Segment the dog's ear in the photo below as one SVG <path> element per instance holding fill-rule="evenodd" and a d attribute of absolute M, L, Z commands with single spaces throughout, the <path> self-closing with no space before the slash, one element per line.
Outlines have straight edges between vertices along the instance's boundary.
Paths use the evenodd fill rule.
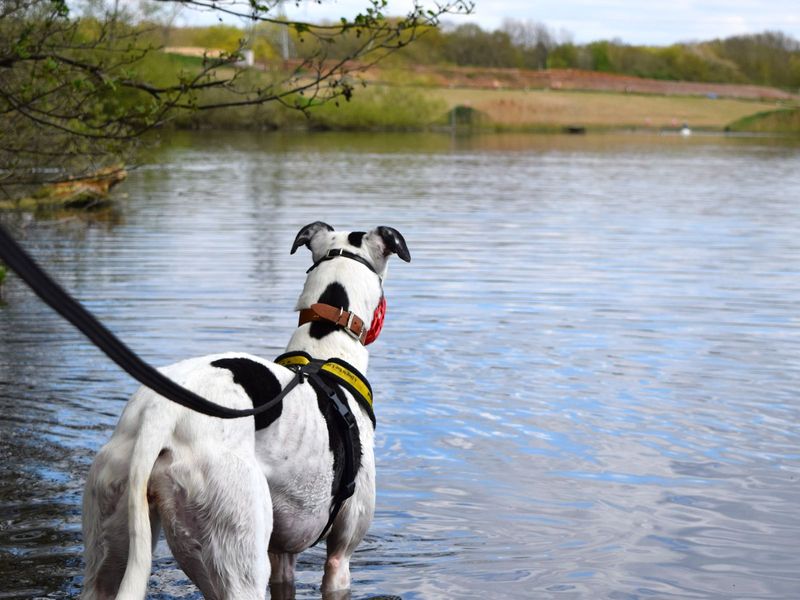
<path fill-rule="evenodd" d="M 292 246 L 290 254 L 294 254 L 301 245 L 305 245 L 311 251 L 310 241 L 321 231 L 334 231 L 334 228 L 323 222 L 317 221 L 303 227 L 298 233 Z"/>
<path fill-rule="evenodd" d="M 383 242 L 384 248 L 384 257 L 394 253 L 405 262 L 410 262 L 411 256 L 404 238 L 400 232 L 393 228 L 385 226 L 380 226 L 375 230 Z"/>

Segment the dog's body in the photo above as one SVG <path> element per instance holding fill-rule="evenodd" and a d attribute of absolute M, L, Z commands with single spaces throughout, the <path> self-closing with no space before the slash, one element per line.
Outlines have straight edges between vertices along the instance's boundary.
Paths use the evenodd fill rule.
<path fill-rule="evenodd" d="M 327 527 L 337 486 L 343 482 L 341 453 L 346 433 L 338 430 L 329 400 L 310 385 L 297 384 L 277 406 L 254 418 L 224 419 L 209 417 L 179 406 L 143 387 L 128 402 L 113 436 L 96 457 L 86 482 L 83 523 L 86 565 L 83 598 L 141 599 L 145 596 L 151 565 L 152 550 L 161 528 L 178 563 L 208 599 L 244 600 L 265 598 L 267 583 L 292 584 L 296 555 L 314 543 Z M 368 233 L 334 233 L 330 226 L 317 222 L 300 230 L 291 252 L 306 244 L 315 261 L 297 305 L 298 311 L 322 302 L 363 318 L 362 335 L 372 324 L 369 318 L 382 301 L 382 279 L 389 254 L 396 253 L 405 260 L 411 259 L 401 234 L 385 226 Z M 230 408 L 247 409 L 278 394 L 296 376 L 289 368 L 249 355 L 232 353 L 185 360 L 161 371 L 181 385 L 211 401 Z M 322 592 L 346 589 L 350 585 L 349 560 L 373 519 L 375 496 L 375 472 L 373 452 L 373 424 L 366 409 L 346 390 L 345 399 L 355 419 L 355 493 L 343 503 L 327 534 L 327 557 Z M 314 320 L 297 328 L 286 349 L 316 358 L 338 358 L 364 374 L 369 355 L 362 341 L 340 324 Z M 345 249 L 354 260 L 327 253 L 337 249 Z"/>

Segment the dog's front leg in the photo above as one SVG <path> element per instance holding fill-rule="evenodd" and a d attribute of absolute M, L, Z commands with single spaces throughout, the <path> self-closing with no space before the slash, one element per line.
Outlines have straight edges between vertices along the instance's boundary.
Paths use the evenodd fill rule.
<path fill-rule="evenodd" d="M 323 596 L 326 600 L 343 598 L 349 596 L 350 580 L 350 570 L 349 568 L 350 556 L 344 552 L 337 552 L 331 553 L 329 550 L 325 566 L 322 587 Z"/>
<path fill-rule="evenodd" d="M 374 486 L 365 484 L 374 482 L 374 470 L 370 469 L 369 464 L 363 475 L 372 475 L 369 477 L 363 476 L 361 480 L 363 485 L 361 493 L 357 492 L 355 496 L 346 502 L 336 520 L 326 540 L 327 556 L 322 584 L 322 589 L 324 600 L 346 598 L 351 584 L 350 569 L 350 560 L 355 550 L 366 534 L 374 512 Z"/>

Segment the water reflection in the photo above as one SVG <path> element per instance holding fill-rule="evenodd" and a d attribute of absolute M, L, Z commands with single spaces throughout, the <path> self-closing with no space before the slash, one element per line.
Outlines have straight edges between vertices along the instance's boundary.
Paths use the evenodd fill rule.
<path fill-rule="evenodd" d="M 369 379 L 377 392 L 379 488 L 378 514 L 353 564 L 355 599 L 384 594 L 413 598 L 535 597 L 540 598 L 793 598 L 800 586 L 798 490 L 800 320 L 795 309 L 800 298 L 800 151 L 795 144 L 748 139 L 617 136 L 320 135 L 181 136 L 119 187 L 118 217 L 112 221 L 28 221 L 4 216 L 44 264 L 132 347 L 155 364 L 233 348 L 273 357 L 281 351 L 295 321 L 292 312 L 308 257 L 287 255 L 298 227 L 315 219 L 357 229 L 385 223 L 404 232 L 415 261 L 391 266 L 387 326 L 373 353 Z M 105 441 L 134 385 L 12 279 L 0 317 L 0 576 L 4 598 L 69 597 L 80 587 L 79 509 L 82 480 L 94 452 Z M 199 598 L 161 544 L 150 591 L 158 598 Z M 297 597 L 318 598 L 323 552 L 316 548 L 301 559 Z"/>

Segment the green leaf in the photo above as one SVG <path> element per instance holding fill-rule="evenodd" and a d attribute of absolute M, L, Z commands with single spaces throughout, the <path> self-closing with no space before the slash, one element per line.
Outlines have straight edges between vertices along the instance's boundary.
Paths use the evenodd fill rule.
<path fill-rule="evenodd" d="M 51 0 L 52 5 L 53 9 L 57 16 L 62 17 L 67 17 L 69 14 L 69 8 L 65 0 Z"/>

